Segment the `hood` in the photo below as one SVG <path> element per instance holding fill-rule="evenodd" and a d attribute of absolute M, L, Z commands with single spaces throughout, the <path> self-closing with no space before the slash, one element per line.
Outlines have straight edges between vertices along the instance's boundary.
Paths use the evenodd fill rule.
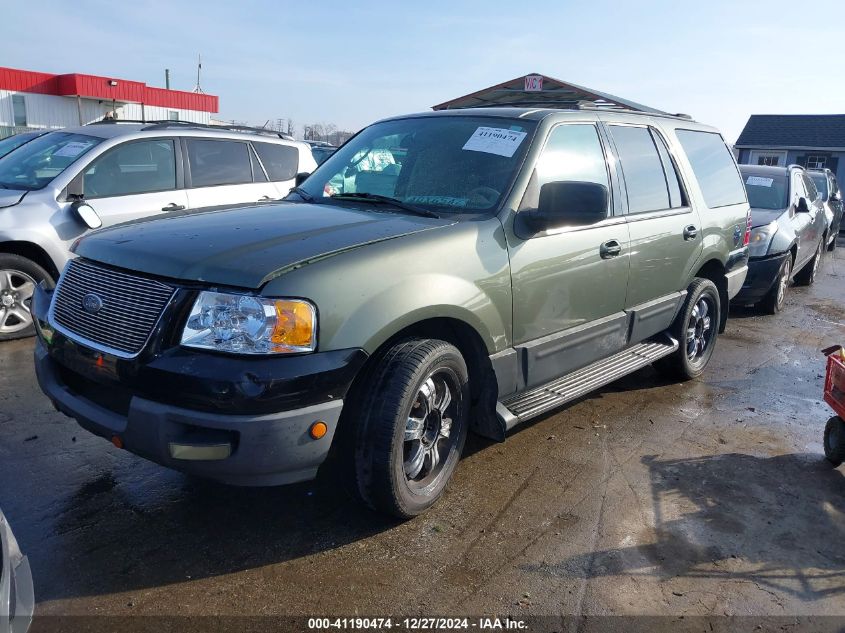
<path fill-rule="evenodd" d="M 21 201 L 28 192 L 28 191 L 9 189 L 0 189 L 0 208 L 15 206 Z"/>
<path fill-rule="evenodd" d="M 754 228 L 768 224 L 780 218 L 789 209 L 768 209 L 751 207 L 751 212 L 752 228 Z"/>
<path fill-rule="evenodd" d="M 453 221 L 387 212 L 388 207 L 369 211 L 363 204 L 356 208 L 323 203 L 312 204 L 284 202 L 278 204 L 239 208 L 128 223 L 95 232 L 82 239 L 74 250 L 80 256 L 127 269 L 170 278 L 257 289 L 280 274 L 313 261 L 364 245 L 453 224 Z"/>

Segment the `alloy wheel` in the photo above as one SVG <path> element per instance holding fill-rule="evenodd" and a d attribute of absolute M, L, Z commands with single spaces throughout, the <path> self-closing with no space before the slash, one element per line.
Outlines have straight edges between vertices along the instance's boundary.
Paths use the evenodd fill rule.
<path fill-rule="evenodd" d="M 425 488 L 438 477 L 455 440 L 452 427 L 457 399 L 457 383 L 451 373 L 439 369 L 429 376 L 419 388 L 406 423 L 404 438 L 404 459 L 403 466 L 406 479 L 412 487 Z"/>
<path fill-rule="evenodd" d="M 696 364 L 702 361 L 712 341 L 715 330 L 712 323 L 711 315 L 715 313 L 715 307 L 709 297 L 701 296 L 691 312 L 687 327 L 686 346 L 686 354 L 691 363 Z"/>
<path fill-rule="evenodd" d="M 35 278 L 19 270 L 5 269 L 0 271 L 0 335 L 20 332 L 30 327 L 33 322 L 30 307 L 36 284 Z"/>

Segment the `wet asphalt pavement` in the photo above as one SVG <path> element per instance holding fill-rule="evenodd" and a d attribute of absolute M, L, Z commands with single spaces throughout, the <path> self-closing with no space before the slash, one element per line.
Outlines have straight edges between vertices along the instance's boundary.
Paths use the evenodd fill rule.
<path fill-rule="evenodd" d="M 822 430 L 831 412 L 821 400 L 824 365 L 819 349 L 845 340 L 845 247 L 826 259 L 815 286 L 790 289 L 786 311 L 773 318 L 735 309 L 703 378 L 684 384 L 666 383 L 649 367 L 516 431 L 502 445 L 472 437 L 447 495 L 427 515 L 402 524 L 373 514 L 348 499 L 331 478 L 284 488 L 242 489 L 189 478 L 119 450 L 54 411 L 36 385 L 31 361 L 32 339 L 0 345 L 0 504 L 33 568 L 38 614 L 297 614 L 301 615 L 502 614 L 845 615 L 845 468 L 833 469 L 822 459 Z"/>

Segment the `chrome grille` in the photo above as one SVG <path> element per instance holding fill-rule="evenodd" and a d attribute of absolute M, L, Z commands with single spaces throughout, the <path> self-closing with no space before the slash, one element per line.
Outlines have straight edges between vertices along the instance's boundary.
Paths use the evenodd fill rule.
<path fill-rule="evenodd" d="M 125 357 L 137 355 L 145 345 L 161 314 L 175 292 L 175 288 L 160 282 L 105 268 L 87 261 L 77 259 L 71 261 L 62 275 L 55 292 L 51 310 L 54 324 L 72 337 L 97 348 Z M 100 306 L 98 310 L 91 311 L 83 306 L 83 301 L 87 296 L 94 307 Z M 99 300 L 92 299 L 89 295 L 95 295 Z"/>

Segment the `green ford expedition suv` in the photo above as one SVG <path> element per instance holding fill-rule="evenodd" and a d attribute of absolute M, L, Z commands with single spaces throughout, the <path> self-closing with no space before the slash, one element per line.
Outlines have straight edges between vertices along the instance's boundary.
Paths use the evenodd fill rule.
<path fill-rule="evenodd" d="M 591 109 L 573 111 L 498 108 L 445 111 L 395 118 L 372 124 L 343 146 L 279 204 L 130 223 L 96 232 L 80 241 L 54 292 L 39 287 L 32 306 L 39 336 L 35 356 L 39 384 L 58 409 L 117 445 L 168 467 L 234 484 L 271 485 L 310 479 L 331 452 L 366 503 L 404 518 L 423 512 L 438 499 L 457 465 L 468 430 L 502 440 L 511 428 L 650 363 L 681 380 L 699 375 L 712 355 L 718 332 L 724 329 L 729 299 L 740 290 L 747 271 L 748 203 L 734 159 L 717 131 L 684 118 Z"/>

